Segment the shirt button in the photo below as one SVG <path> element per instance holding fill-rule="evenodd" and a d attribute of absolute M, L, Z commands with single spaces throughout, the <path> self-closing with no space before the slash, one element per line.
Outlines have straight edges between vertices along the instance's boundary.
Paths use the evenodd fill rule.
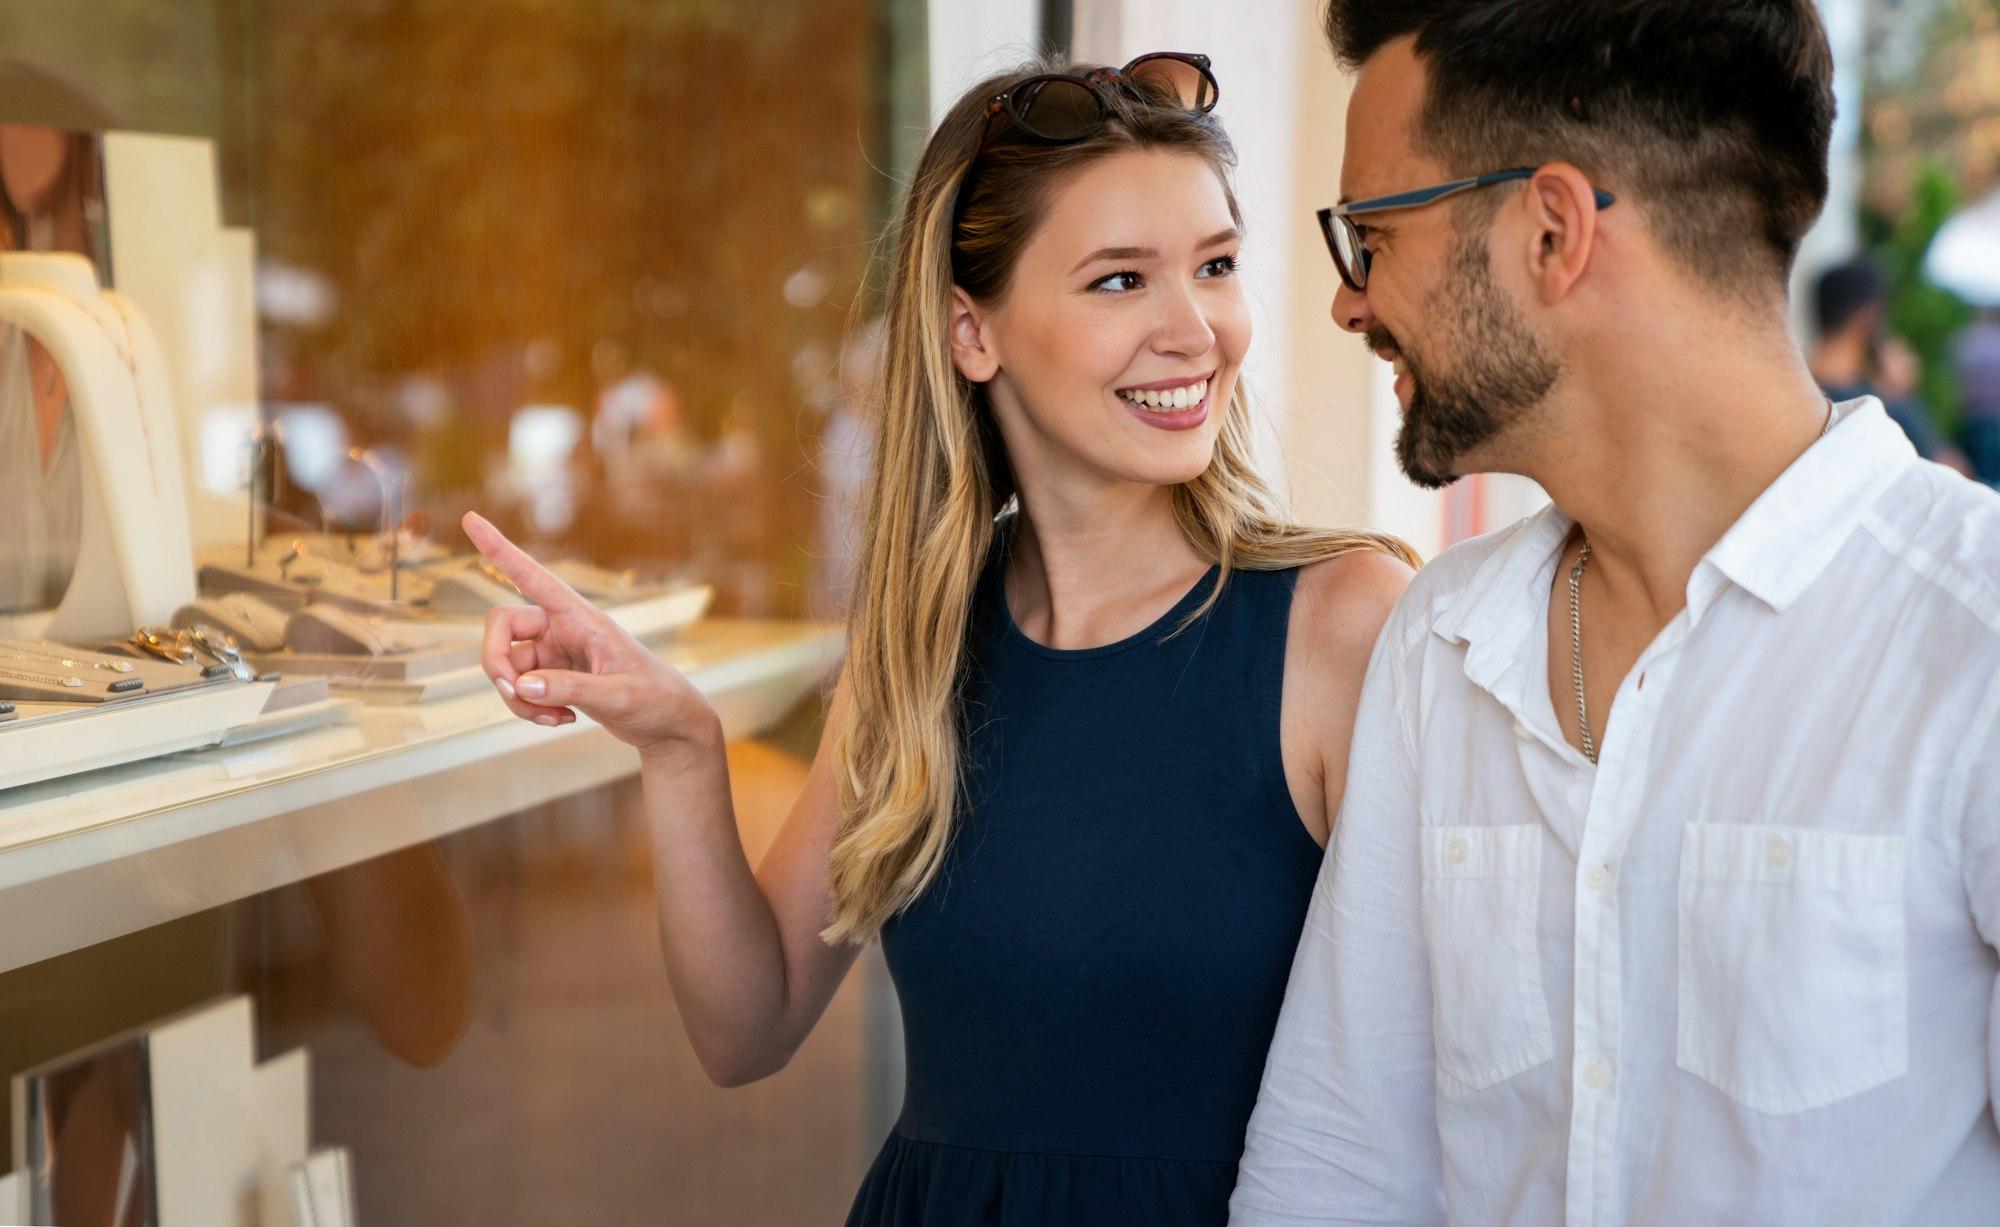
<path fill-rule="evenodd" d="M 1467 858 L 1467 847 L 1465 841 L 1461 839 L 1454 839 L 1449 842 L 1447 849 L 1447 858 L 1451 864 L 1462 864 Z"/>
<path fill-rule="evenodd" d="M 1608 1064 L 1602 1060 L 1593 1060 L 1585 1071 L 1585 1083 L 1591 1089 L 1595 1090 L 1602 1089 L 1609 1084 L 1611 1074 L 1611 1070 Z"/>
<path fill-rule="evenodd" d="M 1610 884 L 1612 876 L 1609 866 L 1599 864 L 1590 868 L 1586 876 L 1586 881 L 1589 887 L 1594 890 L 1602 890 Z"/>
<path fill-rule="evenodd" d="M 1524 741 L 1534 741 L 1534 734 L 1525 723 L 1517 720 L 1513 725 L 1513 730 L 1517 738 Z"/>
<path fill-rule="evenodd" d="M 1771 840 L 1768 851 L 1768 858 L 1771 868 L 1784 868 L 1790 863 L 1791 855 L 1791 850 L 1787 841 L 1781 838 Z"/>

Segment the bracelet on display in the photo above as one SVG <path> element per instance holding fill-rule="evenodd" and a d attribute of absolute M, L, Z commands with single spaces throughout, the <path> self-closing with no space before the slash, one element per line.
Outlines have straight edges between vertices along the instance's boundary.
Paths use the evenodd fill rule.
<path fill-rule="evenodd" d="M 125 642 L 143 653 L 169 663 L 187 665 L 194 664 L 194 653 L 192 647 L 180 641 L 177 633 L 170 629 L 142 627 L 131 635 Z"/>
<path fill-rule="evenodd" d="M 209 657 L 214 663 L 212 668 L 219 668 L 243 681 L 256 681 L 256 671 L 245 659 L 232 637 L 200 623 L 178 632 L 197 653 Z M 210 669 L 204 669 L 204 676 L 210 676 Z"/>
<path fill-rule="evenodd" d="M 198 625 L 184 628 L 141 627 L 125 643 L 164 662 L 197 668 L 204 681 L 233 676 L 245 681 L 254 680 L 254 672 L 244 660 L 232 637 L 208 627 Z"/>
<path fill-rule="evenodd" d="M 208 627 L 221 633 L 231 646 L 241 650 L 270 652 L 283 649 L 287 614 L 264 600 L 242 593 L 226 593 L 202 597 L 176 611 L 172 624 L 177 628 Z"/>

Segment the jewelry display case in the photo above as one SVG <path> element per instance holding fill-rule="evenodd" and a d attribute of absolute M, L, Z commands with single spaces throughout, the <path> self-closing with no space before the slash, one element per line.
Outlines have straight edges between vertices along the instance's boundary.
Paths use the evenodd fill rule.
<path fill-rule="evenodd" d="M 752 1088 L 718 1089 L 695 1062 L 661 966 L 649 816 L 632 749 L 586 718 L 551 729 L 512 716 L 476 663 L 486 610 L 521 598 L 482 564 L 455 525 L 477 509 L 691 681 L 722 721 L 744 850 L 759 861 L 803 783 L 836 669 L 871 427 L 852 333 L 868 252 L 925 113 L 922 8 L 878 0 L 686 10 L 649 3 L 365 6 L 147 0 L 118 9 L 0 9 L 0 223 L 0 693 L 0 764 L 0 1083 L 0 1224 L 66 1219 L 188 1227 L 665 1221 L 722 1225 L 824 1221 L 846 1202 L 894 1108 L 895 1016 L 880 961 L 869 955 L 784 1074 Z M 701 104 L 694 66 L 769 83 L 727 115 Z"/>

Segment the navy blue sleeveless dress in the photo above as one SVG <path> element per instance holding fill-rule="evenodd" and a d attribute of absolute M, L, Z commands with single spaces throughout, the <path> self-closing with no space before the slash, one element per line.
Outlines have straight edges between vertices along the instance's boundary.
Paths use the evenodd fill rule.
<path fill-rule="evenodd" d="M 1252 1107 L 1322 853 L 1303 827 L 1287 788 L 1280 751 L 1280 697 L 1294 571 L 1233 573 L 1217 606 L 1181 634 L 1170 634 L 1214 587 L 1214 568 L 1156 624 L 1118 643 L 1087 650 L 1053 650 L 1027 639 L 1008 615 L 997 561 L 987 567 L 971 614 L 962 731 L 965 807 L 946 863 L 929 891 L 882 931 L 883 948 L 901 1001 L 908 1081 L 901 1116 L 853 1202 L 849 1227 L 1223 1226 Z"/>

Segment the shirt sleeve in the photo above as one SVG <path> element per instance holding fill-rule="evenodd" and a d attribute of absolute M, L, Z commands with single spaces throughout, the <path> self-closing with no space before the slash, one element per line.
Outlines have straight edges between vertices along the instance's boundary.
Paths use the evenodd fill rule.
<path fill-rule="evenodd" d="M 1964 799 L 1960 842 L 1963 874 L 1974 923 L 1987 943 L 2000 951 L 2000 676 L 1989 687 L 1965 750 L 1961 790 Z M 1987 1041 L 1988 1055 L 1989 1101 L 1995 1113 L 2000 1115 L 2000 977 L 1996 979 L 1989 1005 Z"/>
<path fill-rule="evenodd" d="M 1248 1135 L 1229 1221 L 1239 1227 L 1294 1227 L 1305 1224 L 1427 1224 L 1444 1222 L 1435 1103 L 1431 984 L 1423 936 L 1412 721 L 1415 695 L 1406 683 L 1404 621 L 1393 616 L 1374 650 L 1360 701 L 1344 796 L 1314 892 Z"/>

